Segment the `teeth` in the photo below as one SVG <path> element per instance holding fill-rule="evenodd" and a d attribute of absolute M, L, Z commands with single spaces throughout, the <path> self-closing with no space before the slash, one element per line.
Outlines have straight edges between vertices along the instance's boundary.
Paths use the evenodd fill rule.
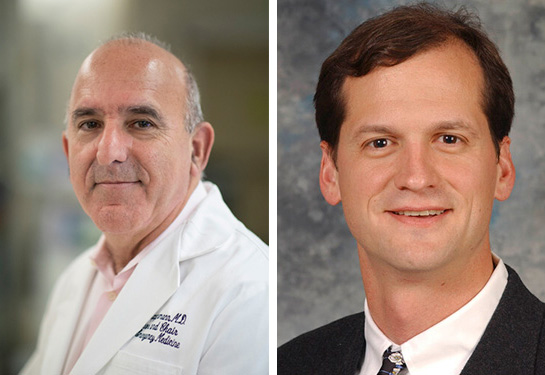
<path fill-rule="evenodd" d="M 441 211 L 435 210 L 425 210 L 423 211 L 402 211 L 396 212 L 394 213 L 398 215 L 411 216 L 434 216 L 439 215 L 445 212 L 445 210 L 439 210 Z"/>

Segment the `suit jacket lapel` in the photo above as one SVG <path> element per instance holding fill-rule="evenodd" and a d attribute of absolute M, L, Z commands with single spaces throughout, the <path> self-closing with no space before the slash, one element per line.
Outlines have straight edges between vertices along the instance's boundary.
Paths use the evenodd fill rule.
<path fill-rule="evenodd" d="M 176 291 L 179 281 L 178 250 L 178 233 L 176 231 L 167 237 L 140 262 L 104 318 L 73 368 L 71 375 L 96 373 L 110 361 L 115 354 L 138 332 L 172 295 Z"/>
<path fill-rule="evenodd" d="M 462 371 L 461 375 L 480 375 L 484 373 L 503 374 L 535 374 L 536 353 L 543 327 L 545 310 L 545 305 L 541 302 L 528 291 L 514 270 L 507 266 L 509 273 L 508 283 L 496 310 L 473 354 Z"/>

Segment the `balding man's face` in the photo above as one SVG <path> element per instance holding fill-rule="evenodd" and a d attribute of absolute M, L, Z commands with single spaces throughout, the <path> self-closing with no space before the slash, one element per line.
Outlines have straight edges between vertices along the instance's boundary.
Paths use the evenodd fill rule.
<path fill-rule="evenodd" d="M 192 137 L 184 128 L 185 95 L 183 66 L 169 54 L 148 42 L 141 45 L 125 45 L 114 42 L 94 52 L 84 63 L 74 85 L 68 113 L 68 128 L 63 137 L 64 145 L 69 164 L 71 181 L 79 201 L 86 212 L 103 232 L 124 234 L 131 233 L 146 235 L 154 231 L 164 222 L 173 219 L 180 211 L 200 177 L 191 169 Z"/>

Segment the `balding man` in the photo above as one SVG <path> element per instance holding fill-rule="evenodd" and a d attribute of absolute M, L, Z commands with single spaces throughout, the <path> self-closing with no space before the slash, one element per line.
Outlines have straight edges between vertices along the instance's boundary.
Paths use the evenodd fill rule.
<path fill-rule="evenodd" d="M 81 206 L 103 233 L 97 244 L 77 258 L 62 275 L 56 285 L 43 320 L 37 349 L 22 373 L 29 374 L 266 374 L 268 366 L 268 248 L 234 217 L 223 201 L 218 188 L 210 182 L 201 182 L 201 176 L 209 157 L 214 138 L 213 126 L 203 120 L 196 83 L 186 67 L 158 42 L 142 35 L 126 35 L 105 43 L 87 57 L 77 75 L 70 98 L 66 129 L 63 134 L 63 146 L 69 165 L 71 182 Z"/>

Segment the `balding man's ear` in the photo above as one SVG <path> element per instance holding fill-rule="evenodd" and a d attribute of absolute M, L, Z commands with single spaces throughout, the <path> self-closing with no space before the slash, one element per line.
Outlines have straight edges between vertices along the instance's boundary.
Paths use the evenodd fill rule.
<path fill-rule="evenodd" d="M 191 136 L 192 138 L 192 156 L 191 173 L 192 175 L 200 178 L 200 176 L 207 164 L 214 141 L 214 131 L 212 125 L 207 122 L 200 122 L 195 128 Z"/>
<path fill-rule="evenodd" d="M 65 130 L 64 132 L 63 130 L 62 134 L 62 138 L 63 150 L 65 155 L 68 161 L 69 153 L 69 148 L 67 135 Z"/>

